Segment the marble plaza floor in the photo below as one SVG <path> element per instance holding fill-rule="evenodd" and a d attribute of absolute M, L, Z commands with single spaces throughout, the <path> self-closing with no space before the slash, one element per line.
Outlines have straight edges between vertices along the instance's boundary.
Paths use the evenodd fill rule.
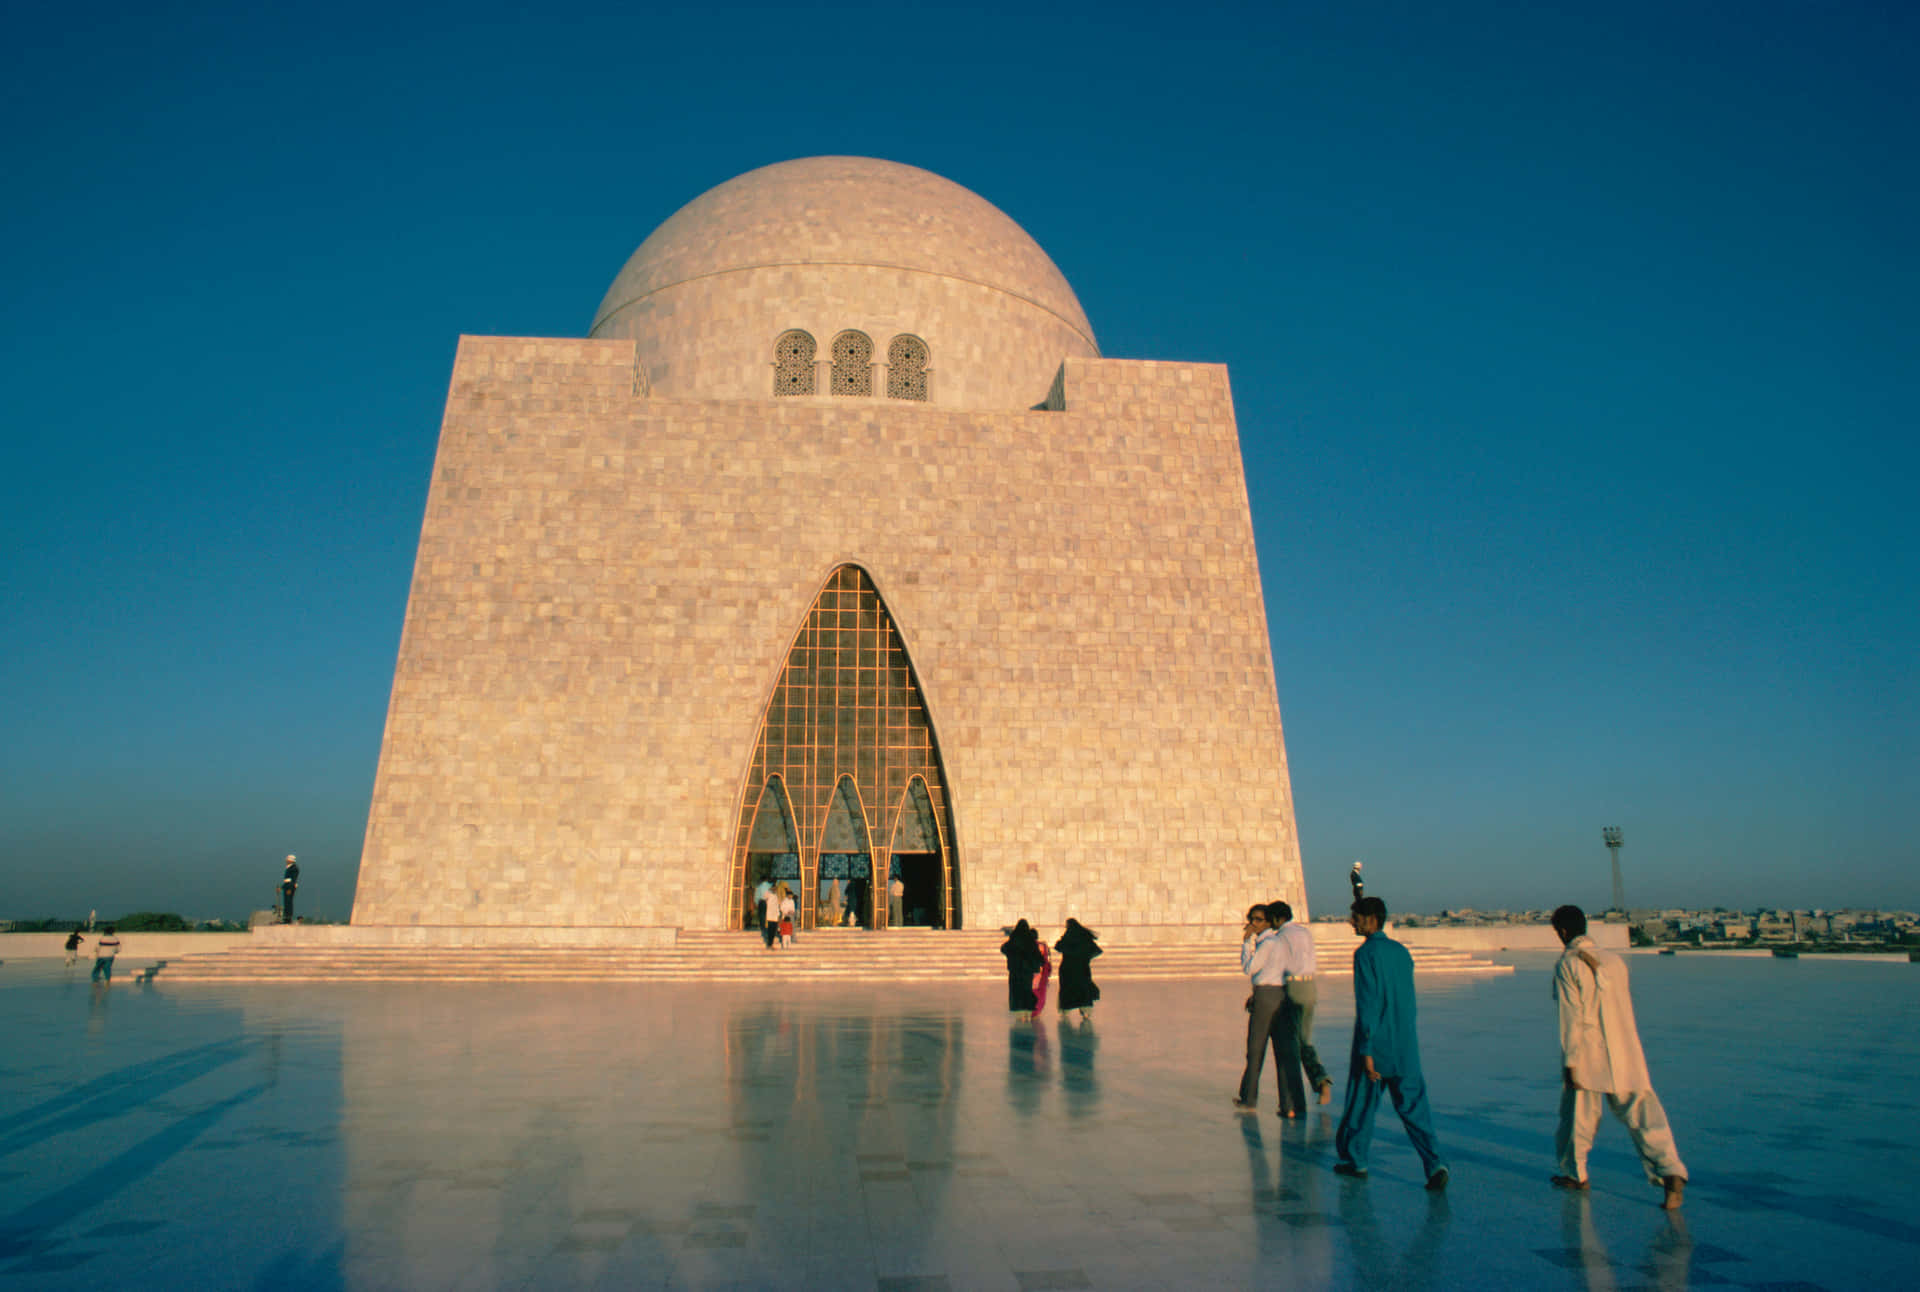
<path fill-rule="evenodd" d="M 1332 1175 L 1332 1107 L 1299 1124 L 1260 1118 L 1233 1115 L 1245 992 L 1233 983 L 1114 983 L 1090 1027 L 1009 1024 L 1000 989 L 851 983 L 770 994 L 735 987 L 535 986 L 92 987 L 48 961 L 0 967 L 0 1286 L 7 1288 L 498 1288 L 775 1286 L 866 1289 L 1255 1287 L 1838 1289 L 1912 1285 L 1919 1279 L 1920 964 L 1634 957 L 1635 994 L 1651 1064 L 1693 1178 L 1683 1213 L 1662 1214 L 1616 1122 L 1603 1124 L 1588 1198 L 1549 1189 L 1557 1075 L 1548 955 L 1523 954 L 1514 975 L 1423 984 L 1421 1039 L 1452 1187 L 1430 1195 L 1393 1114 L 1384 1112 L 1368 1181 Z M 1327 982 L 1316 1039 L 1342 1079 L 1352 1002 L 1344 979 Z"/>

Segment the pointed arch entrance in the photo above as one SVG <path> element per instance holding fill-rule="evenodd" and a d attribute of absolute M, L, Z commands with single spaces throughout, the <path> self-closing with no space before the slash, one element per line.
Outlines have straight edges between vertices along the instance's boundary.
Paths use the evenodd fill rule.
<path fill-rule="evenodd" d="M 743 904 L 737 909 L 738 921 L 750 926 L 757 916 L 754 897 L 761 881 L 777 884 L 784 880 L 797 889 L 799 882 L 799 842 L 789 801 L 781 778 L 776 775 L 768 778 L 752 806 L 752 815 L 748 830 L 745 883 L 741 895 Z"/>
<path fill-rule="evenodd" d="M 786 654 L 757 734 L 740 802 L 728 897 L 729 927 L 742 927 L 756 878 L 750 879 L 762 801 L 775 783 L 790 814 L 803 928 L 818 927 L 822 879 L 865 880 L 861 924 L 877 929 L 889 926 L 886 892 L 897 838 L 913 847 L 911 866 L 925 879 L 928 855 L 935 859 L 934 901 L 923 908 L 932 927 L 959 928 L 959 875 L 944 767 L 916 672 L 892 617 L 869 576 L 860 566 L 844 565 L 831 572 Z M 907 834 L 901 834 L 902 817 L 911 818 Z"/>
<path fill-rule="evenodd" d="M 911 777 L 898 809 L 890 850 L 890 880 L 897 879 L 902 890 L 898 921 L 909 926 L 945 927 L 947 892 L 945 876 L 943 835 L 928 787 L 920 776 Z"/>

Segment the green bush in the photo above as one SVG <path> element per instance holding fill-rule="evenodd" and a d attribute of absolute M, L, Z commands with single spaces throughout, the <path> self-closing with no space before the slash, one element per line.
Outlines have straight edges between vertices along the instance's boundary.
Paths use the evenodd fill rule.
<path fill-rule="evenodd" d="M 189 931 L 192 926 L 177 913 L 135 912 L 112 922 L 120 932 L 174 932 Z"/>

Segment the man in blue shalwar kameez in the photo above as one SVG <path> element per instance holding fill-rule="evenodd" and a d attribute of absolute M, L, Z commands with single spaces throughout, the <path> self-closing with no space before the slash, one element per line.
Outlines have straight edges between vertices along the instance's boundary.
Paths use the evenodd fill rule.
<path fill-rule="evenodd" d="M 1386 906 L 1379 897 L 1361 897 L 1351 905 L 1351 925 L 1364 940 L 1354 954 L 1355 1026 L 1345 1104 L 1336 1136 L 1337 1174 L 1366 1177 L 1366 1159 L 1383 1088 L 1389 1094 L 1423 1166 L 1429 1191 L 1445 1188 L 1449 1174 L 1432 1131 L 1430 1109 L 1419 1059 L 1412 957 L 1405 947 L 1385 935 Z"/>

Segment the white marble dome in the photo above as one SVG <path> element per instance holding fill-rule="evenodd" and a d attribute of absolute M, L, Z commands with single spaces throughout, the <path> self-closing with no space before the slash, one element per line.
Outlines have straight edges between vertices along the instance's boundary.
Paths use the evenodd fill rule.
<path fill-rule="evenodd" d="M 1038 244 L 1010 218 L 973 192 L 922 169 L 868 158 L 818 156 L 749 171 L 698 196 L 662 224 L 636 251 L 607 292 L 590 331 L 594 338 L 633 338 L 652 395 L 704 399 L 923 399 L 936 407 L 1001 410 L 1030 408 L 1044 399 L 1064 358 L 1099 356 L 1092 330 L 1069 284 Z"/>

